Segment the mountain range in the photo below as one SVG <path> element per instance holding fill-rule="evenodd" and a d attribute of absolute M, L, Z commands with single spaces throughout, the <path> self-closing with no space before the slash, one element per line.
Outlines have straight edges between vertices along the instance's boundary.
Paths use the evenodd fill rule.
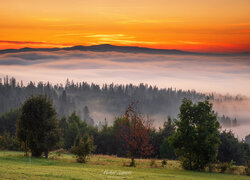
<path fill-rule="evenodd" d="M 27 52 L 40 51 L 46 52 L 57 51 L 63 50 L 68 51 L 76 50 L 81 51 L 105 52 L 110 52 L 115 51 L 113 52 L 133 53 L 139 53 L 158 54 L 162 54 L 169 55 L 173 54 L 182 55 L 197 55 L 224 56 L 233 56 L 231 55 L 238 56 L 249 56 L 250 54 L 250 50 L 249 52 L 233 53 L 202 53 L 194 52 L 184 51 L 173 49 L 158 49 L 142 47 L 134 46 L 119 46 L 107 44 L 99 44 L 101 45 L 97 45 L 85 46 L 79 45 L 70 47 L 58 48 L 57 47 L 53 48 L 33 48 L 27 47 L 19 49 L 8 49 L 0 50 L 0 54 L 11 53 Z"/>

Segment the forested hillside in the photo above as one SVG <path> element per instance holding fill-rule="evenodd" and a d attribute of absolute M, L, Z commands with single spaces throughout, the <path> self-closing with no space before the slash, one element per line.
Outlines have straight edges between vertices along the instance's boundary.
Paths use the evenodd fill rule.
<path fill-rule="evenodd" d="M 0 114 L 11 109 L 19 108 L 26 99 L 32 95 L 44 94 L 50 97 L 53 101 L 53 103 L 59 116 L 71 114 L 74 111 L 83 119 L 90 123 L 102 121 L 106 118 L 111 120 L 115 116 L 123 115 L 126 108 L 131 101 L 138 101 L 139 110 L 144 114 L 153 117 L 158 117 L 164 120 L 169 116 L 176 117 L 181 101 L 185 97 L 191 99 L 195 102 L 205 99 L 206 95 L 192 91 L 188 91 L 178 90 L 170 88 L 166 89 L 159 89 L 158 87 L 145 84 L 141 84 L 137 86 L 130 84 L 125 85 L 109 84 L 103 84 L 102 86 L 95 84 L 89 84 L 86 82 L 75 82 L 67 80 L 65 84 L 61 84 L 53 85 L 49 82 L 45 83 L 41 82 L 37 83 L 31 82 L 24 86 L 22 82 L 17 82 L 15 78 L 6 76 L 0 80 Z"/>

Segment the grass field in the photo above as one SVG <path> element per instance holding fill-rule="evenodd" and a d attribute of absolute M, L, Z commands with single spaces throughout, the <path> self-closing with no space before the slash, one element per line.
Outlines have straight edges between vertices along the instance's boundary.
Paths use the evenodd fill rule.
<path fill-rule="evenodd" d="M 19 152 L 0 151 L 0 179 L 32 179 L 36 180 L 39 179 L 70 179 L 74 180 L 83 179 L 95 179 L 93 180 L 102 179 L 142 179 L 157 180 L 164 179 L 183 180 L 181 179 L 190 180 L 192 179 L 197 180 L 217 179 L 222 180 L 237 180 L 250 179 L 250 177 L 239 175 L 235 175 L 215 173 L 195 172 L 182 170 L 178 161 L 168 161 L 167 167 L 161 168 L 161 160 L 156 160 L 156 167 L 152 168 L 150 165 L 151 160 L 141 159 L 136 159 L 137 167 L 126 167 L 130 160 L 125 158 L 120 158 L 112 156 L 96 155 L 92 156 L 87 164 L 80 164 L 76 162 L 72 155 L 64 154 L 59 157 L 52 154 L 49 159 L 24 157 L 23 153 Z"/>

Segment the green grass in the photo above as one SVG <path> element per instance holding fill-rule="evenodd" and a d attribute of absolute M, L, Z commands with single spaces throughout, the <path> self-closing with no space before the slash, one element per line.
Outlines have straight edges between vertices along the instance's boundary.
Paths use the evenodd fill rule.
<path fill-rule="evenodd" d="M 69 179 L 73 180 L 83 179 L 85 180 L 92 179 L 96 180 L 101 179 L 142 179 L 157 180 L 164 179 L 183 180 L 181 179 L 190 180 L 205 180 L 209 179 L 214 180 L 214 179 L 225 180 L 237 180 L 250 179 L 250 177 L 239 175 L 235 175 L 215 173 L 195 172 L 182 170 L 178 161 L 168 161 L 167 167 L 161 168 L 161 160 L 156 160 L 157 168 L 150 168 L 150 160 L 144 159 L 136 159 L 137 167 L 127 167 L 123 164 L 129 164 L 129 159 L 112 156 L 96 155 L 91 157 L 87 164 L 81 164 L 76 162 L 72 155 L 64 154 L 60 157 L 58 157 L 52 154 L 49 159 L 24 157 L 23 153 L 19 152 L 0 151 L 0 179 L 35 179 L 33 180 L 42 179 Z"/>

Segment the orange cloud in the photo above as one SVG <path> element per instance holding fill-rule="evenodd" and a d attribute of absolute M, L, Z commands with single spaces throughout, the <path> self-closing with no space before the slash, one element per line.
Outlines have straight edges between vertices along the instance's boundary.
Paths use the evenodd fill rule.
<path fill-rule="evenodd" d="M 27 47 L 37 48 L 44 47 L 42 48 L 58 47 L 67 47 L 72 45 L 62 44 L 56 44 L 44 42 L 40 42 L 26 41 L 10 41 L 0 40 L 0 49 L 13 49 L 11 48 L 15 49 Z"/>

